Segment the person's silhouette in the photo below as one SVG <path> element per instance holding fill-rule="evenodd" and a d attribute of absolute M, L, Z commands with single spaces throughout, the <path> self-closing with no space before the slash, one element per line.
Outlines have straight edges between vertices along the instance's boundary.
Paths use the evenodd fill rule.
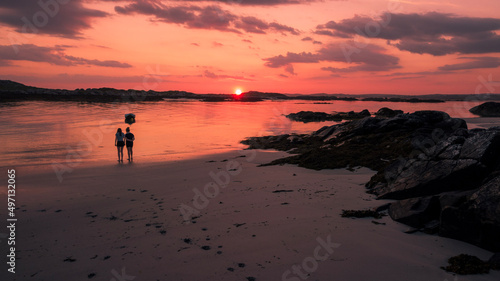
<path fill-rule="evenodd" d="M 128 127 L 127 126 L 125 136 L 126 144 L 128 155 L 128 159 L 129 161 L 133 161 L 133 143 L 135 139 L 135 135 L 130 132 L 130 128 Z"/>
<path fill-rule="evenodd" d="M 118 162 L 123 162 L 123 148 L 125 145 L 124 138 L 125 136 L 122 131 L 120 127 L 119 129 L 118 127 L 117 132 L 115 135 L 115 146 L 117 147 L 118 157 Z"/>

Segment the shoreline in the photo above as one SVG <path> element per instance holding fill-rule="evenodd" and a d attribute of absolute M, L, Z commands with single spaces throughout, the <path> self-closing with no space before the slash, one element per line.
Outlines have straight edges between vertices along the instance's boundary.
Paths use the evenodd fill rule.
<path fill-rule="evenodd" d="M 362 167 L 353 172 L 344 169 L 315 171 L 289 165 L 279 166 L 256 167 L 287 154 L 280 152 L 248 150 L 245 158 L 237 151 L 176 162 L 141 165 L 119 168 L 115 166 L 77 169 L 60 183 L 55 182 L 52 174 L 18 175 L 19 225 L 17 232 L 18 248 L 18 272 L 13 280 L 90 280 L 108 280 L 123 272 L 140 280 L 252 280 L 293 280 L 300 277 L 299 271 L 294 271 L 294 265 L 310 270 L 311 280 L 400 280 L 403 275 L 405 280 L 453 280 L 454 276 L 440 269 L 450 256 L 466 253 L 487 259 L 492 253 L 459 241 L 425 234 L 403 234 L 408 227 L 384 217 L 373 224 L 371 219 L 349 219 L 340 217 L 341 209 L 365 209 L 383 205 L 388 200 L 375 200 L 374 196 L 366 193 L 364 185 L 375 172 Z M 460 277 L 460 280 L 498 280 L 500 272 L 494 271 L 487 275 Z M 187 223 L 179 208 L 184 204 L 198 210 Z M 331 248 L 318 251 L 319 259 L 313 260 L 316 248 L 329 241 Z M 211 183 L 221 185 L 226 182 L 227 186 L 214 196 L 216 188 Z M 209 202 L 205 207 L 203 197 Z M 196 197 L 199 205 L 193 204 Z"/>
<path fill-rule="evenodd" d="M 136 163 L 129 163 L 125 162 L 121 164 L 117 164 L 115 159 L 105 159 L 93 160 L 86 156 L 81 158 L 82 162 L 77 161 L 69 162 L 55 160 L 49 163 L 25 164 L 21 166 L 17 165 L 0 165 L 1 168 L 6 169 L 15 168 L 27 173 L 33 173 L 38 174 L 43 173 L 54 172 L 53 164 L 62 165 L 58 168 L 64 170 L 65 168 L 69 170 L 85 168 L 114 166 L 123 165 L 160 165 L 162 164 L 187 160 L 201 158 L 211 155 L 215 155 L 233 152 L 238 150 L 233 148 L 227 148 L 223 149 L 215 149 L 201 154 L 192 152 L 190 153 L 183 152 L 170 154 L 172 158 L 167 160 L 160 160 L 159 157 L 155 157 L 152 161 L 146 156 L 136 157 Z M 474 117 L 472 118 L 460 118 L 466 121 L 469 129 L 487 129 L 491 127 L 499 126 L 500 122 L 500 117 Z M 318 129 L 322 126 L 322 122 L 318 122 Z M 148 162 L 143 162 L 143 160 L 148 160 Z"/>

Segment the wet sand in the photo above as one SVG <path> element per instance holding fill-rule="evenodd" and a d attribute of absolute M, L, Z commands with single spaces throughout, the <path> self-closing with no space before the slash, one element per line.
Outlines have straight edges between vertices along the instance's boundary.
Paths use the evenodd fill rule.
<path fill-rule="evenodd" d="M 167 163 L 145 164 L 138 158 L 134 164 L 119 164 L 101 167 L 79 168 L 65 174 L 61 183 L 53 172 L 33 174 L 24 173 L 22 169 L 17 171 L 16 215 L 18 219 L 16 232 L 17 250 L 16 274 L 6 274 L 5 262 L 1 280 L 216 280 L 399 280 L 500 280 L 500 272 L 494 271 L 488 275 L 456 277 L 440 269 L 450 257 L 464 252 L 487 260 L 493 253 L 459 241 L 421 233 L 405 234 L 408 227 L 393 221 L 387 216 L 377 220 L 372 218 L 354 219 L 340 217 L 342 209 L 364 209 L 376 207 L 391 201 L 375 200 L 373 196 L 365 193 L 364 185 L 375 172 L 366 168 L 315 171 L 288 165 L 263 167 L 258 165 L 286 155 L 282 152 L 260 151 L 233 151 L 228 153 L 206 156 L 202 158 Z"/>

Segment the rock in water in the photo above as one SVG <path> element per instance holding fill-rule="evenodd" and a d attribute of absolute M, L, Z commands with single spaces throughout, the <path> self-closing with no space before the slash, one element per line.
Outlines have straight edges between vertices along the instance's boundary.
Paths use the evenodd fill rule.
<path fill-rule="evenodd" d="M 389 108 L 385 107 L 381 108 L 374 114 L 378 117 L 384 117 L 391 118 L 396 116 L 400 114 L 403 114 L 403 111 L 401 110 L 393 110 Z"/>
<path fill-rule="evenodd" d="M 474 114 L 483 117 L 500 117 L 500 103 L 494 102 L 487 102 L 472 108 L 469 111 Z"/>
<path fill-rule="evenodd" d="M 340 121 L 342 118 L 337 117 L 333 115 L 323 112 L 301 111 L 297 113 L 293 113 L 286 115 L 286 117 L 294 121 L 305 122 L 303 123 L 311 122 L 332 121 Z"/>

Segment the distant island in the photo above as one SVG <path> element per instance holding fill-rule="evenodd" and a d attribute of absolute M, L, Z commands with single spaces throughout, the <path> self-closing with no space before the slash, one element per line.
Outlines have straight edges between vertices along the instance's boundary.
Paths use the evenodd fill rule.
<path fill-rule="evenodd" d="M 337 100 L 350 101 L 404 102 L 421 103 L 436 103 L 454 100 L 455 101 L 478 100 L 500 100 L 500 94 L 458 95 L 442 95 L 442 94 L 419 96 L 399 95 L 385 95 L 377 94 L 367 95 L 323 94 L 288 94 L 252 91 L 245 92 L 240 95 L 226 94 L 200 94 L 184 91 L 168 91 L 138 90 L 128 89 L 128 90 L 109 88 L 93 88 L 69 90 L 65 89 L 51 89 L 29 86 L 9 80 L 0 80 L 0 102 L 32 100 L 65 101 L 102 102 L 116 102 L 155 101 L 175 99 L 189 99 L 210 102 L 236 101 L 247 102 L 255 102 L 267 100 L 295 100 L 318 101 L 333 101 Z"/>

